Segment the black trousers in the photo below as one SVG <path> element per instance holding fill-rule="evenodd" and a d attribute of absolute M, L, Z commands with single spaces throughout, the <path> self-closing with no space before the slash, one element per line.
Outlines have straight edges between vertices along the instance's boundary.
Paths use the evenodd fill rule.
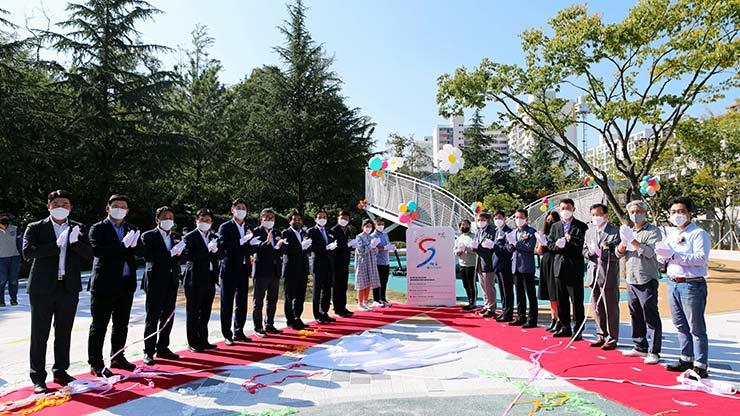
<path fill-rule="evenodd" d="M 293 277 L 289 277 L 284 280 L 284 294 L 285 298 L 284 305 L 284 311 L 288 326 L 292 325 L 301 320 L 301 316 L 303 311 L 307 287 L 307 276 L 303 276 L 298 278 Z"/>
<path fill-rule="evenodd" d="M 378 302 L 383 301 L 387 301 L 386 295 L 387 285 L 389 278 L 389 273 L 390 269 L 389 265 L 377 265 L 381 287 L 377 288 L 373 288 L 373 297 L 374 301 Z"/>
<path fill-rule="evenodd" d="M 54 364 L 52 368 L 52 372 L 65 371 L 69 368 L 70 362 L 69 358 L 71 334 L 78 303 L 79 293 L 67 291 L 63 281 L 59 281 L 52 295 L 30 295 L 31 315 L 30 360 L 30 378 L 34 383 L 46 380 L 45 364 L 48 338 L 53 318 L 54 336 Z"/>
<path fill-rule="evenodd" d="M 585 320 L 584 299 L 584 294 L 583 277 L 577 278 L 573 281 L 569 281 L 562 279 L 556 279 L 557 284 L 558 318 L 559 322 L 565 327 L 570 327 L 571 323 L 571 301 L 573 304 L 573 316 L 575 320 L 575 329 L 576 331 Z"/>
<path fill-rule="evenodd" d="M 313 314 L 315 319 L 327 316 L 331 302 L 331 294 L 333 285 L 332 278 L 332 273 L 328 270 L 314 270 L 313 279 L 313 295 L 312 299 L 313 307 Z"/>
<path fill-rule="evenodd" d="M 196 348 L 201 348 L 208 344 L 208 323 L 210 319 L 213 301 L 215 294 L 215 289 L 213 286 L 201 287 L 193 287 L 185 286 L 186 308 L 186 334 L 189 346 Z"/>
<path fill-rule="evenodd" d="M 477 301 L 477 292 L 475 270 L 475 266 L 460 266 L 460 272 L 468 301 L 469 305 L 474 306 Z"/>
<path fill-rule="evenodd" d="M 106 294 L 91 292 L 91 308 L 92 322 L 89 329 L 88 348 L 88 362 L 92 367 L 99 368 L 104 367 L 103 354 L 103 346 L 108 325 L 112 320 L 111 345 L 111 355 L 115 354 L 125 346 L 128 332 L 128 327 L 134 292 L 122 290 L 118 293 Z M 115 360 L 124 356 L 124 351 L 111 359 Z"/>
<path fill-rule="evenodd" d="M 349 276 L 349 258 L 344 259 L 336 259 L 334 267 L 334 274 L 332 298 L 333 308 L 335 313 L 341 313 L 348 312 L 347 305 L 347 295 Z"/>
<path fill-rule="evenodd" d="M 502 317 L 509 319 L 513 318 L 514 306 L 514 278 L 509 269 L 504 271 L 494 271 L 494 276 L 499 288 L 499 293 L 502 300 Z"/>
<path fill-rule="evenodd" d="M 517 320 L 526 320 L 527 322 L 536 324 L 538 317 L 538 307 L 534 273 L 525 273 L 515 272 L 515 280 L 517 304 Z M 529 308 L 527 310 L 527 303 L 529 304 Z"/>
<path fill-rule="evenodd" d="M 161 332 L 156 336 L 152 336 L 144 341 L 144 354 L 151 354 L 169 349 L 170 335 L 173 325 L 174 317 L 168 322 L 166 322 L 175 309 L 177 294 L 177 288 L 167 288 L 159 290 L 148 290 L 146 294 L 146 313 L 144 338 L 148 337 L 161 329 Z"/>
<path fill-rule="evenodd" d="M 232 339 L 235 334 L 242 334 L 246 323 L 248 306 L 248 298 L 249 280 L 248 269 L 245 264 L 243 267 L 243 274 L 234 279 L 233 278 L 221 279 L 220 286 L 220 318 L 222 335 L 227 339 Z M 233 318 L 233 333 L 232 330 L 232 316 Z M 234 311 L 234 303 L 236 303 L 236 308 Z"/>
<path fill-rule="evenodd" d="M 644 284 L 627 284 L 627 290 L 628 304 L 630 312 L 632 325 L 632 336 L 635 349 L 645 352 L 656 354 L 660 354 L 661 350 L 662 334 L 662 323 L 659 315 L 658 304 L 658 288 L 659 284 L 657 280 L 653 280 Z"/>
<path fill-rule="evenodd" d="M 261 277 L 259 278 L 254 278 L 253 309 L 253 321 L 255 330 L 262 329 L 266 326 L 274 326 L 274 319 L 277 307 L 278 296 L 280 279 L 276 277 Z M 266 318 L 263 322 L 263 305 L 265 301 L 265 296 L 267 301 L 266 312 Z"/>

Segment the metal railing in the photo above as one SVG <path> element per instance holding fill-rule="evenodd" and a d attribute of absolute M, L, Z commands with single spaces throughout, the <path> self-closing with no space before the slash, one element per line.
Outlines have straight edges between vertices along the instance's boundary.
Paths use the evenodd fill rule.
<path fill-rule="evenodd" d="M 563 191 L 546 196 L 535 201 L 524 207 L 528 212 L 528 224 L 537 230 L 541 230 L 547 213 L 552 210 L 556 210 L 559 201 L 565 198 L 573 199 L 575 206 L 574 216 L 580 220 L 588 223 L 590 216 L 589 209 L 591 205 L 598 203 L 603 203 L 606 201 L 605 196 L 601 188 L 597 186 L 591 187 L 584 187 L 573 190 Z M 545 198 L 554 202 L 555 206 L 542 212 L 540 208 Z M 506 223 L 513 227 L 514 222 L 512 215 Z"/>

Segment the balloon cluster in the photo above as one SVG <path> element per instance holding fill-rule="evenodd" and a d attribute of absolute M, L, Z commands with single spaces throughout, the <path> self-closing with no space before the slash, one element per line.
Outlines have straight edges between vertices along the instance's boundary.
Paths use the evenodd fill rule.
<path fill-rule="evenodd" d="M 403 224 L 407 224 L 419 218 L 419 214 L 417 211 L 418 206 L 415 200 L 411 200 L 406 203 L 401 203 L 399 206 L 399 222 Z"/>
<path fill-rule="evenodd" d="M 368 166 L 372 171 L 370 176 L 378 177 L 382 177 L 384 171 L 388 166 L 388 161 L 384 160 L 379 156 L 373 156 L 368 162 Z"/>
<path fill-rule="evenodd" d="M 653 176 L 647 175 L 642 178 L 640 185 L 640 193 L 644 196 L 651 196 L 649 197 L 655 196 L 657 192 L 661 189 L 660 180 L 660 176 Z"/>
<path fill-rule="evenodd" d="M 594 186 L 596 185 L 595 178 L 591 176 L 587 176 L 583 181 L 583 184 L 587 186 Z"/>
<path fill-rule="evenodd" d="M 554 208 L 554 202 L 548 198 L 544 198 L 540 207 L 540 211 L 542 212 L 546 212 L 549 208 L 550 209 Z"/>
<path fill-rule="evenodd" d="M 357 205 L 357 208 L 361 210 L 364 210 L 368 203 L 369 202 L 365 199 L 363 199 L 359 201 Z"/>
<path fill-rule="evenodd" d="M 480 213 L 481 212 L 483 208 L 483 204 L 481 202 L 477 201 L 475 202 L 474 202 L 470 205 L 470 209 L 476 214 Z"/>

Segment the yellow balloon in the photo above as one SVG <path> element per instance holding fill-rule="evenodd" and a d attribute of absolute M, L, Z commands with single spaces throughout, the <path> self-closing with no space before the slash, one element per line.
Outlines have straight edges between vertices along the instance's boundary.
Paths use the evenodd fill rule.
<path fill-rule="evenodd" d="M 541 212 L 545 212 L 547 209 L 547 205 L 544 205 L 544 204 L 540 206 L 540 210 Z"/>
<path fill-rule="evenodd" d="M 399 206 L 399 211 L 403 213 L 407 212 L 408 210 L 407 204 L 405 203 L 401 203 Z"/>

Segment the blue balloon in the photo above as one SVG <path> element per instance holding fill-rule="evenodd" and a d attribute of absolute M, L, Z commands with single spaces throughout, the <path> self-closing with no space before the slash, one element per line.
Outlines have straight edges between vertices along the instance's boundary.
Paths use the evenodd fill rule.
<path fill-rule="evenodd" d="M 416 211 L 417 207 L 417 205 L 416 201 L 412 200 L 407 203 L 407 207 L 410 213 Z"/>
<path fill-rule="evenodd" d="M 383 165 L 382 159 L 378 156 L 373 156 L 369 161 L 368 165 L 371 170 L 381 170 L 382 168 L 382 163 Z"/>

